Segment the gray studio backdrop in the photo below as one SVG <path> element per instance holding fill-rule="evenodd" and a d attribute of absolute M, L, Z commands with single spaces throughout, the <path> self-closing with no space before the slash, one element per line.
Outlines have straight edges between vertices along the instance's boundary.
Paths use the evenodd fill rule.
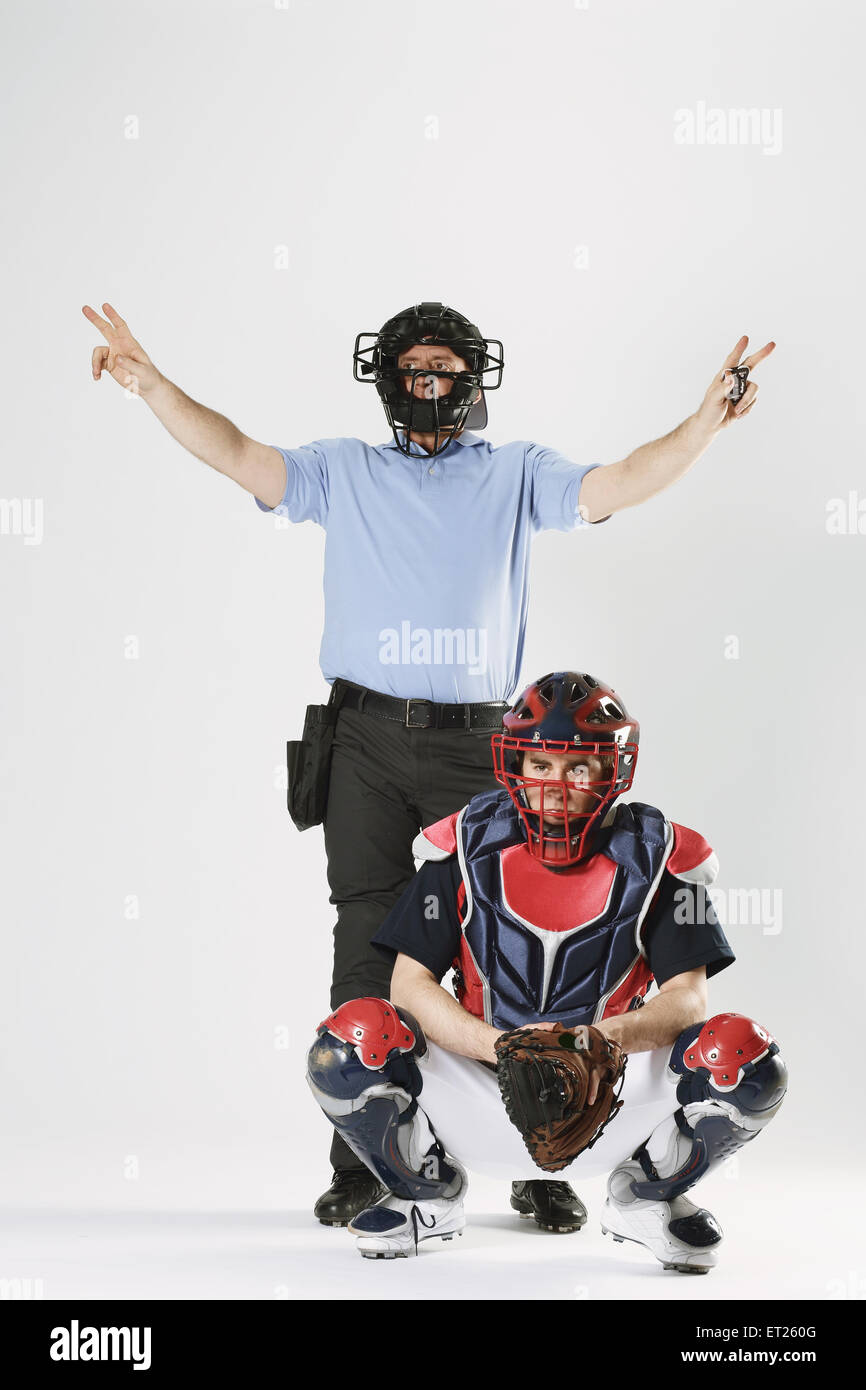
<path fill-rule="evenodd" d="M 234 1191 L 303 1206 L 325 1179 L 326 1130 L 303 1084 L 303 1050 L 327 1006 L 332 921 L 320 830 L 298 835 L 285 813 L 284 742 L 299 735 L 305 705 L 327 695 L 318 668 L 323 532 L 282 525 L 173 442 L 143 404 L 89 371 L 97 336 L 79 306 L 114 303 L 164 373 L 259 440 L 291 446 L 330 436 L 388 437 L 378 398 L 351 380 L 353 336 L 419 298 L 443 298 L 506 343 L 504 388 L 490 400 L 490 439 L 537 439 L 582 462 L 613 462 L 690 414 L 740 333 L 779 345 L 759 371 L 758 408 L 723 435 L 674 490 L 591 531 L 537 539 L 524 678 L 570 664 L 612 680 L 642 722 L 643 746 L 634 794 L 705 833 L 717 849 L 738 964 L 712 988 L 712 1005 L 751 1013 L 777 1033 L 791 1062 L 792 1092 L 760 1161 L 852 1164 L 863 1135 L 839 1053 L 858 1050 L 862 935 L 862 579 L 866 534 L 859 310 L 862 14 L 848 3 L 725 4 L 482 0 L 169 3 L 4 5 L 4 200 L 2 565 L 3 1133 L 0 1161 L 4 1201 L 142 1200 L 158 1173 L 160 1202 Z"/>

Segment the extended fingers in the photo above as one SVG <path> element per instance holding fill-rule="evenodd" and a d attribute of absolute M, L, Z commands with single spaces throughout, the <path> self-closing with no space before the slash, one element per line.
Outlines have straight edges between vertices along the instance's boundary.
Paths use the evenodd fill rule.
<path fill-rule="evenodd" d="M 110 320 L 115 332 L 120 333 L 129 333 L 128 325 L 117 312 L 109 303 L 105 303 L 101 306 Z"/>
<path fill-rule="evenodd" d="M 738 341 L 722 365 L 722 374 L 726 370 L 732 370 L 739 364 L 741 355 L 748 343 L 748 335 L 743 335 Z"/>
<path fill-rule="evenodd" d="M 82 306 L 82 311 L 86 318 L 96 327 L 101 331 L 109 342 L 115 334 L 111 324 L 103 318 L 89 305 Z"/>
<path fill-rule="evenodd" d="M 738 341 L 724 362 L 721 371 L 722 379 L 726 371 L 733 370 L 739 365 L 745 366 L 751 370 L 772 353 L 777 345 L 772 339 L 760 349 L 746 357 L 740 364 L 740 358 L 748 343 L 748 335 L 743 335 Z"/>
<path fill-rule="evenodd" d="M 774 341 L 770 341 L 761 349 L 744 360 L 743 365 L 751 369 L 772 353 L 776 345 Z"/>
<path fill-rule="evenodd" d="M 127 324 L 112 306 L 106 302 L 101 306 L 109 318 L 104 318 L 89 305 L 82 306 L 82 311 L 86 318 L 100 330 L 107 341 L 111 343 L 122 336 L 131 338 Z"/>

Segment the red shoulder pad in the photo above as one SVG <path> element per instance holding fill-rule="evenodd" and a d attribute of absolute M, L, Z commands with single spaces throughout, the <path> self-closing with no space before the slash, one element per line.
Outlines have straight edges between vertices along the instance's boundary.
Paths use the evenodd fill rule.
<path fill-rule="evenodd" d="M 672 821 L 673 838 L 673 848 L 666 865 L 667 870 L 676 877 L 684 881 L 704 885 L 710 885 L 717 877 L 719 866 L 717 856 L 705 838 L 697 832 Z"/>
<path fill-rule="evenodd" d="M 460 814 L 459 810 L 423 829 L 415 839 L 412 847 L 413 857 L 426 860 L 444 860 L 457 852 L 457 822 Z"/>

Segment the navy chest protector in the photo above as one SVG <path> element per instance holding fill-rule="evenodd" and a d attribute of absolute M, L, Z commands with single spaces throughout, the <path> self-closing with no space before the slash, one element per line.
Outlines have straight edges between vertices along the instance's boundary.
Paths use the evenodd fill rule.
<path fill-rule="evenodd" d="M 537 1018 L 575 1025 L 626 1011 L 642 999 L 653 977 L 640 948 L 640 929 L 673 846 L 673 830 L 659 809 L 640 803 L 618 806 L 601 851 L 588 866 L 560 874 L 542 867 L 520 848 L 525 842 L 517 812 L 507 793 L 496 791 L 475 796 L 461 814 L 457 827 L 458 852 L 466 897 L 462 924 L 463 938 L 457 965 L 458 997 L 466 1009 L 505 1030 Z M 544 904 L 532 909 L 532 883 L 528 883 L 530 908 L 514 908 L 515 887 L 533 875 L 550 875 L 546 881 L 534 880 L 545 892 L 565 894 L 566 913 L 551 930 L 545 923 Z M 549 883 L 577 872 L 585 876 L 568 884 Z M 587 907 L 583 901 L 587 892 L 596 899 Z"/>

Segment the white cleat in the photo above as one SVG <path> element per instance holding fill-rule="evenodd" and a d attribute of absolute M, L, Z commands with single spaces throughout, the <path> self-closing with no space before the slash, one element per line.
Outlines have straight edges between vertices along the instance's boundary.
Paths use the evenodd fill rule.
<path fill-rule="evenodd" d="M 357 1237 L 356 1246 L 362 1257 L 387 1259 L 417 1255 L 420 1243 L 434 1239 L 449 1241 L 463 1233 L 466 1224 L 463 1201 L 467 1185 L 466 1173 L 449 1157 L 448 1163 L 458 1171 L 459 1183 L 453 1196 L 430 1199 L 405 1199 L 389 1194 L 353 1218 L 348 1227 L 349 1232 Z"/>
<path fill-rule="evenodd" d="M 629 1240 L 644 1245 L 668 1269 L 686 1273 L 704 1274 L 717 1264 L 716 1251 L 722 1239 L 722 1231 L 711 1214 L 682 1196 L 667 1202 L 646 1200 L 635 1196 L 630 1189 L 631 1180 L 647 1181 L 639 1162 L 629 1161 L 619 1165 L 608 1178 L 608 1195 L 602 1213 L 602 1231 L 617 1241 Z"/>

